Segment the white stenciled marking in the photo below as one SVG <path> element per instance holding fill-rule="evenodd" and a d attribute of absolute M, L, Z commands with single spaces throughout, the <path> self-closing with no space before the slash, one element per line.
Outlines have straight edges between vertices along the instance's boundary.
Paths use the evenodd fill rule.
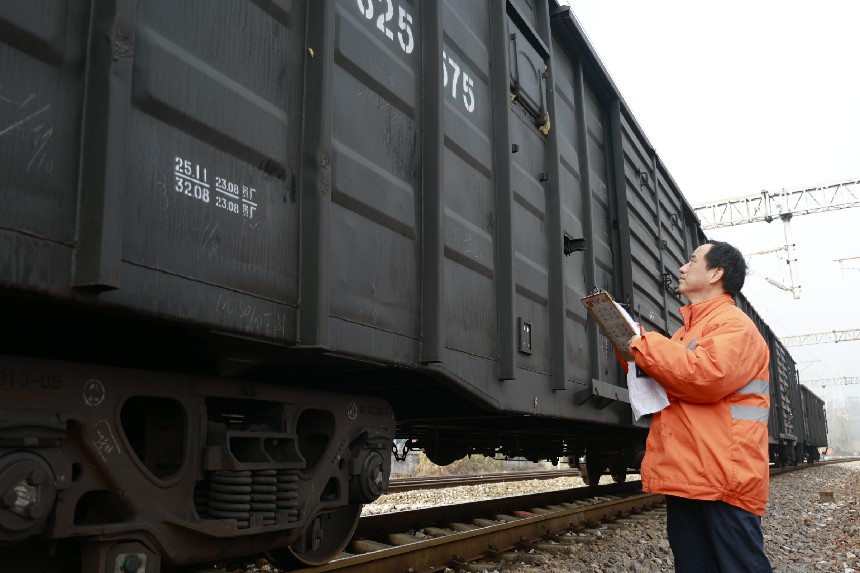
<path fill-rule="evenodd" d="M 90 442 L 101 458 L 106 464 L 108 456 L 121 455 L 122 451 L 113 431 L 111 425 L 107 420 L 103 418 L 96 423 L 93 429 L 96 434 L 96 439 Z"/>
<path fill-rule="evenodd" d="M 414 39 L 412 34 L 411 25 L 413 21 L 412 16 L 405 11 L 402 6 L 400 6 L 398 24 L 400 31 L 398 31 L 398 38 L 401 48 L 406 54 L 410 54 L 414 48 Z M 404 33 L 406 38 L 408 36 L 408 42 L 404 38 Z"/>
<path fill-rule="evenodd" d="M 451 89 L 451 95 L 454 99 L 459 101 L 458 94 L 462 89 L 462 104 L 469 113 L 475 112 L 475 99 L 473 90 L 474 84 L 473 80 L 452 57 L 449 57 L 444 50 L 442 54 L 443 87 L 447 87 L 449 83 L 448 67 L 452 68 Z M 462 82 L 459 82 L 461 75 L 462 70 Z"/>
<path fill-rule="evenodd" d="M 393 40 L 393 31 L 387 27 L 386 23 L 393 19 L 394 13 L 394 6 L 392 0 L 386 0 L 387 4 L 387 11 L 383 14 L 381 13 L 377 19 L 377 28 L 386 35 L 389 39 Z"/>
<path fill-rule="evenodd" d="M 175 191 L 207 204 L 210 204 L 210 189 L 214 198 L 214 206 L 229 213 L 242 216 L 249 219 L 254 219 L 259 208 L 258 201 L 256 197 L 257 189 L 251 186 L 234 182 L 225 177 L 219 176 L 214 177 L 214 185 L 210 184 L 209 169 L 197 163 L 176 155 L 174 169 Z"/>
<path fill-rule="evenodd" d="M 376 14 L 376 27 L 380 33 L 390 40 L 394 40 L 394 30 L 391 26 L 395 13 L 395 0 L 357 0 L 358 11 L 368 20 L 372 20 Z M 413 19 L 406 9 L 403 4 L 397 4 L 397 11 L 398 15 L 397 24 L 398 28 L 397 35 L 398 42 L 403 52 L 409 55 L 414 49 L 415 43 L 412 29 Z M 377 12 L 374 8 L 374 4 L 379 4 L 380 8 Z"/>
<path fill-rule="evenodd" d="M 177 192 L 208 204 L 210 200 L 210 187 L 208 181 L 207 169 L 186 159 L 177 156 L 175 158 L 174 171 L 175 181 L 174 190 Z"/>

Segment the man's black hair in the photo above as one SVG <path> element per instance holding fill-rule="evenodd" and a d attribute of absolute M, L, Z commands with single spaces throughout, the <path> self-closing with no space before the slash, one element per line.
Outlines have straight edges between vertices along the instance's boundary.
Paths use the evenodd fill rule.
<path fill-rule="evenodd" d="M 705 255 L 706 269 L 723 268 L 723 285 L 725 292 L 733 297 L 737 295 L 743 286 L 747 272 L 747 265 L 741 252 L 736 248 L 728 243 L 709 239 L 705 244 L 710 244 L 711 248 Z"/>

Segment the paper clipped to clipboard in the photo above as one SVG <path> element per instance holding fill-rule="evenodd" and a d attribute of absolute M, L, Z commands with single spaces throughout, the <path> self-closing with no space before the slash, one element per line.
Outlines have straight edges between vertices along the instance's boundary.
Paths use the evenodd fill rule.
<path fill-rule="evenodd" d="M 580 299 L 599 326 L 601 331 L 612 343 L 628 364 L 627 382 L 631 407 L 635 421 L 644 415 L 658 412 L 669 405 L 667 394 L 664 388 L 649 376 L 640 373 L 632 359 L 628 343 L 631 337 L 638 332 L 639 326 L 620 305 L 614 301 L 608 293 L 604 291 Z"/>
<path fill-rule="evenodd" d="M 634 327 L 607 291 L 600 292 L 581 298 L 581 302 L 598 325 L 603 335 L 607 337 L 622 357 L 627 361 L 633 360 L 630 353 L 629 340 L 638 333 Z"/>

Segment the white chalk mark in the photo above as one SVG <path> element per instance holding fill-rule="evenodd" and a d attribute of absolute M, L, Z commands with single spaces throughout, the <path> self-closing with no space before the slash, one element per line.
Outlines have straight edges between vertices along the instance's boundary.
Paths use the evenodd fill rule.
<path fill-rule="evenodd" d="M 2 136 L 16 128 L 24 124 L 32 119 L 37 116 L 45 112 L 50 108 L 50 103 L 35 112 L 13 124 L 2 131 L 0 131 L 0 136 Z"/>

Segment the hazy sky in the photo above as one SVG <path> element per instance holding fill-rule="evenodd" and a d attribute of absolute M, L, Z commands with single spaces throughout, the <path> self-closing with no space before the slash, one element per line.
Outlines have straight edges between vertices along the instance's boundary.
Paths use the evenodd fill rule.
<path fill-rule="evenodd" d="M 708 2 L 656 0 L 570 0 L 573 11 L 645 133 L 691 205 L 718 199 L 860 177 L 860 40 L 856 32 L 860 17 L 860 2 L 849 0 L 810 2 L 760 0 Z M 762 274 L 788 286 L 790 279 L 784 252 L 748 258 L 756 273 L 748 278 L 743 292 L 779 336 L 860 328 L 860 270 L 842 270 L 833 259 L 860 256 L 860 208 L 796 217 L 791 223 L 796 249 L 798 283 L 803 287 L 800 300 L 764 281 Z M 860 341 L 791 348 L 803 379 L 860 377 Z M 734 243 L 747 254 L 786 244 L 781 221 L 709 231 L 708 236 Z M 860 395 L 860 385 L 842 387 L 828 400 Z M 860 267 L 859 259 L 845 262 L 843 266 Z"/>

